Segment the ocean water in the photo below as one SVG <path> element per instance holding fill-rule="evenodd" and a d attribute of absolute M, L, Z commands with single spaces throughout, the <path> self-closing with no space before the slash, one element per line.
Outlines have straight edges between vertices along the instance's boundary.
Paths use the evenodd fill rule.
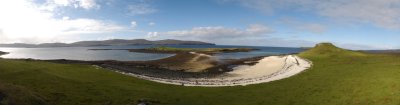
<path fill-rule="evenodd" d="M 173 54 L 164 54 L 142 53 L 130 52 L 126 50 L 88 50 L 91 49 L 138 49 L 145 48 L 154 47 L 154 45 L 130 45 L 128 46 L 107 46 L 85 47 L 65 47 L 43 48 L 8 48 L 0 47 L 0 51 L 10 52 L 10 54 L 0 56 L 0 57 L 5 58 L 20 59 L 24 59 L 28 58 L 46 60 L 58 59 L 81 60 L 89 61 L 100 60 L 107 60 L 130 61 L 140 61 L 153 60 L 165 58 L 175 55 Z M 247 52 L 225 53 L 214 55 L 219 59 L 235 59 L 251 57 L 273 55 L 288 54 L 293 53 L 297 53 L 302 51 L 305 49 L 297 48 L 273 47 L 244 46 L 213 45 L 168 45 L 169 47 L 186 48 L 254 48 L 261 49 L 255 51 Z"/>

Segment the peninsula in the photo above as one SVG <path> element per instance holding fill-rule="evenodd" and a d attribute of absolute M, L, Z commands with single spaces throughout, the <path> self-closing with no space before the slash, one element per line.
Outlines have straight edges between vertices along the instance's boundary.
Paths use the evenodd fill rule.
<path fill-rule="evenodd" d="M 4 55 L 9 53 L 8 52 L 4 52 L 0 51 L 0 55 Z"/>
<path fill-rule="evenodd" d="M 175 71 L 192 72 L 204 72 L 215 71 L 221 67 L 232 64 L 233 63 L 242 62 L 245 60 L 231 60 L 222 62 L 215 58 L 214 54 L 222 53 L 245 52 L 253 51 L 259 49 L 249 48 L 181 48 L 167 47 L 162 46 L 158 47 L 154 47 L 142 49 L 88 49 L 91 50 L 127 50 L 131 52 L 150 53 L 163 53 L 174 54 L 176 55 L 166 58 L 157 60 L 145 61 L 130 61 L 132 62 L 145 65 L 149 65 L 154 67 L 166 69 Z"/>

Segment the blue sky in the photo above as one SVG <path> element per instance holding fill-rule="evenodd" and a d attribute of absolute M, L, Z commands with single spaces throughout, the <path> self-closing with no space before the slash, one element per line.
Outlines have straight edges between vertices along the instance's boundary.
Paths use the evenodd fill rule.
<path fill-rule="evenodd" d="M 338 0 L 332 1 L 310 0 L 198 0 L 6 0 L 2 0 L 0 4 L 0 43 L 37 43 L 60 42 L 72 42 L 84 40 L 129 39 L 136 39 L 136 38 L 153 40 L 168 39 L 195 40 L 211 42 L 217 44 L 234 45 L 301 47 L 309 47 L 320 42 L 332 42 L 341 47 L 352 49 L 400 49 L 400 11 L 400 0 Z"/>

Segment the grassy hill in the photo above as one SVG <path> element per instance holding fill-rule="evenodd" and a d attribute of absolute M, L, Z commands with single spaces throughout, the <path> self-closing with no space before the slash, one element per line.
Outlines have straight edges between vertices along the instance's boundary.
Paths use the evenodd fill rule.
<path fill-rule="evenodd" d="M 315 47 L 304 52 L 300 53 L 300 56 L 317 57 L 329 57 L 346 56 L 366 56 L 366 54 L 362 52 L 352 51 L 340 48 L 339 48 L 335 46 L 331 43 L 320 43 L 315 46 Z"/>
<path fill-rule="evenodd" d="M 144 100 L 156 104 L 185 105 L 272 105 L 285 105 L 289 104 L 298 105 L 311 105 L 315 104 L 334 105 L 350 105 L 359 104 L 364 105 L 368 104 L 373 105 L 395 105 L 400 104 L 400 55 L 386 55 L 382 54 L 376 55 L 357 52 L 341 49 L 329 44 L 319 44 L 314 48 L 299 54 L 300 56 L 313 61 L 313 67 L 302 73 L 286 79 L 261 84 L 246 86 L 209 88 L 201 87 L 186 87 L 161 84 L 143 80 L 123 75 L 107 70 L 88 65 L 64 64 L 59 64 L 37 61 L 10 60 L 0 59 L 0 104 L 57 104 L 62 105 L 85 104 L 113 104 L 117 105 L 126 104 L 135 104 L 140 100 Z"/>

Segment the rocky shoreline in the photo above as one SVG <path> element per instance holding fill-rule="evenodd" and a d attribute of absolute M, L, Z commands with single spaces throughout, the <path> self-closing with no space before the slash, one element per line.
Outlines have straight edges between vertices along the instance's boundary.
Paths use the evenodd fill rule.
<path fill-rule="evenodd" d="M 4 52 L 0 51 L 0 55 L 10 54 L 8 52 Z"/>

